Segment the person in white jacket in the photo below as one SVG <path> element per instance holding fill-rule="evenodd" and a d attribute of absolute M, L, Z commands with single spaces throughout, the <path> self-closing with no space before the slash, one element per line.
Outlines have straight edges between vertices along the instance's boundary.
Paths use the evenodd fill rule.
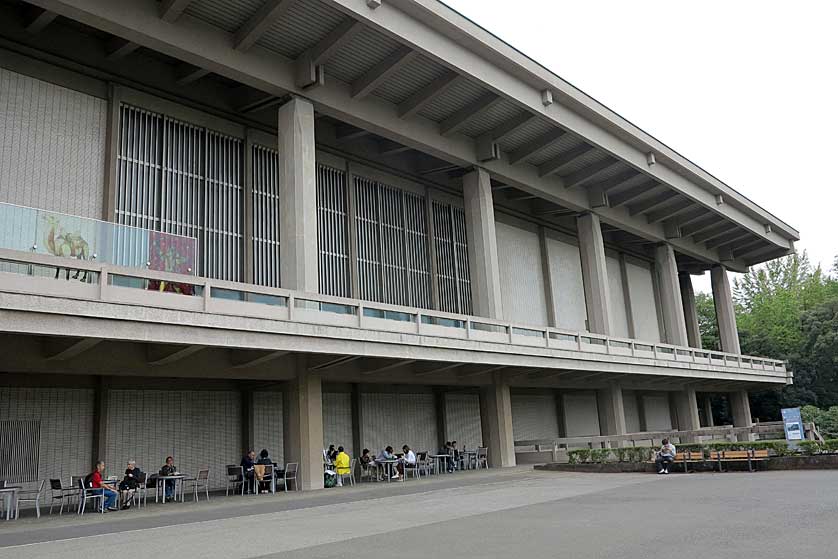
<path fill-rule="evenodd" d="M 415 468 L 417 459 L 415 453 L 405 444 L 402 449 L 403 451 L 403 455 L 400 460 L 398 466 L 399 475 L 404 476 L 406 467 Z"/>

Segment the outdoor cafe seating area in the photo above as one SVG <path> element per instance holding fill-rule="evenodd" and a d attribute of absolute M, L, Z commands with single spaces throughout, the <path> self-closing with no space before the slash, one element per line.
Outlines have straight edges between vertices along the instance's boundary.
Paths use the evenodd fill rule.
<path fill-rule="evenodd" d="M 324 477 L 333 476 L 340 479 L 339 486 L 363 481 L 374 482 L 414 479 L 472 469 L 488 468 L 488 448 L 483 447 L 472 449 L 445 449 L 434 452 L 425 450 L 414 453 L 415 461 L 409 462 L 403 453 L 393 453 L 390 458 L 379 455 L 363 462 L 356 458 L 350 459 L 348 472 L 338 473 L 327 450 L 323 450 Z M 33 509 L 36 517 L 41 518 L 42 509 L 47 508 L 47 514 L 71 512 L 81 515 L 87 512 L 106 513 L 106 496 L 102 488 L 92 488 L 89 475 L 72 476 L 67 480 L 55 479 L 20 482 L 0 480 L 0 517 L 8 521 L 19 518 L 21 509 Z M 188 494 L 194 503 L 210 499 L 210 468 L 201 468 L 193 475 L 177 471 L 168 473 L 150 474 L 138 469 L 134 489 L 119 492 L 119 502 L 122 509 L 147 507 L 150 499 L 154 503 L 185 502 Z M 226 477 L 224 496 L 274 494 L 278 491 L 299 490 L 298 479 L 299 462 L 283 464 L 255 464 L 249 473 L 243 465 L 225 465 Z M 119 476 L 111 475 L 102 478 L 103 485 L 122 488 Z M 221 491 L 213 488 L 212 493 Z"/>

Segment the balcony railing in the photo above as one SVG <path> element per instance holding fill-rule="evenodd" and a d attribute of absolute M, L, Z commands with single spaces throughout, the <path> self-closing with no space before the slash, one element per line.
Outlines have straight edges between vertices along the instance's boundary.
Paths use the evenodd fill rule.
<path fill-rule="evenodd" d="M 0 248 L 128 267 L 146 268 L 183 274 L 194 274 L 196 270 L 197 240 L 193 238 L 44 210 L 4 203 L 0 203 Z"/>
<path fill-rule="evenodd" d="M 561 357 L 575 358 L 582 354 L 632 358 L 654 365 L 674 366 L 694 364 L 713 369 L 719 367 L 740 372 L 763 371 L 762 375 L 782 378 L 789 383 L 793 374 L 778 360 L 648 342 L 554 328 L 528 325 L 429 310 L 203 278 L 148 269 L 106 265 L 98 261 L 51 257 L 43 254 L 0 249 L 0 270 L 6 262 L 19 274 L 36 267 L 84 272 L 84 281 L 62 281 L 56 284 L 52 278 L 39 278 L 35 281 L 15 282 L 12 291 L 45 292 L 61 296 L 109 302 L 284 321 L 484 342 L 512 346 L 563 350 Z M 160 285 L 179 285 L 177 293 L 166 292 Z M 9 290 L 9 285 L 0 273 L 0 290 Z"/>

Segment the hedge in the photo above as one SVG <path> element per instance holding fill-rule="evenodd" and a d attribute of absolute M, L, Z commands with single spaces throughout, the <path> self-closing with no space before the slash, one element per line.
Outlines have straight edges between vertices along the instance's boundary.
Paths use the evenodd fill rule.
<path fill-rule="evenodd" d="M 719 450 L 768 450 L 773 456 L 784 456 L 796 454 L 812 455 L 822 453 L 838 452 L 838 439 L 829 439 L 821 443 L 817 441 L 799 441 L 797 451 L 791 450 L 785 440 L 746 441 L 740 442 L 718 441 L 709 441 L 698 443 L 688 443 L 677 445 L 678 451 L 702 451 L 705 457 L 709 457 L 710 451 Z M 569 464 L 621 462 L 644 462 L 651 459 L 656 449 L 651 447 L 625 447 L 609 449 L 592 449 L 586 448 L 567 451 Z"/>

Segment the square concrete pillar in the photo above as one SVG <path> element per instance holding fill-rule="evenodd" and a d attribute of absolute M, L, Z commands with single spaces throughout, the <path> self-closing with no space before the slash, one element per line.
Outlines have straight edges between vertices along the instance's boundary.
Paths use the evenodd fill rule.
<path fill-rule="evenodd" d="M 623 392 L 621 386 L 614 384 L 606 388 L 597 391 L 597 405 L 600 413 L 601 435 L 623 435 L 627 433 L 624 407 Z M 622 441 L 612 445 L 612 447 L 622 447 L 625 443 Z"/>
<path fill-rule="evenodd" d="M 281 287 L 313 293 L 318 291 L 317 187 L 314 124 L 314 110 L 310 101 L 294 97 L 278 109 L 279 188 L 280 226 L 280 273 Z"/>
<path fill-rule="evenodd" d="M 605 253 L 599 215 L 588 213 L 577 217 L 577 228 L 580 250 L 584 289 L 588 320 L 588 330 L 593 333 L 610 334 L 609 308 L 610 301 Z"/>
<path fill-rule="evenodd" d="M 695 295 L 691 278 L 689 273 L 683 272 L 679 274 L 679 281 L 682 305 L 685 319 L 688 343 L 690 347 L 701 349 L 702 345 L 700 329 L 695 300 Z"/>
<path fill-rule="evenodd" d="M 734 423 L 734 427 L 749 427 L 753 426 L 748 394 L 746 390 L 739 390 L 729 394 L 729 400 Z M 744 434 L 737 437 L 741 441 L 750 441 L 755 439 L 754 434 Z"/>
<path fill-rule="evenodd" d="M 697 399 L 695 389 L 687 386 L 684 390 L 673 393 L 672 403 L 674 403 L 675 413 L 677 420 L 677 429 L 683 431 L 695 431 L 700 429 L 700 420 Z M 684 437 L 681 442 L 692 442 L 695 437 Z"/>
<path fill-rule="evenodd" d="M 714 427 L 714 421 L 712 403 L 712 399 L 710 395 L 705 395 L 703 398 L 703 403 L 706 426 L 709 427 Z"/>
<path fill-rule="evenodd" d="M 288 383 L 288 389 L 283 391 L 284 399 L 284 454 L 286 463 L 299 462 L 298 478 L 302 490 L 322 489 L 324 485 L 324 476 L 322 455 L 323 444 L 322 393 L 321 377 L 308 371 L 306 356 L 297 356 L 295 378 Z"/>
<path fill-rule="evenodd" d="M 733 301 L 727 271 L 724 266 L 718 265 L 711 268 L 711 282 L 722 351 L 737 354 L 741 353 Z"/>
<path fill-rule="evenodd" d="M 473 311 L 476 316 L 499 319 L 503 318 L 502 303 L 493 200 L 490 174 L 482 168 L 477 168 L 463 176 L 463 190 L 471 286 Z"/>
<path fill-rule="evenodd" d="M 510 389 L 497 371 L 492 378 L 492 385 L 481 387 L 480 398 L 480 409 L 483 438 L 484 445 L 488 447 L 489 464 L 493 467 L 511 467 L 516 465 L 514 446 L 512 416 Z"/>
<path fill-rule="evenodd" d="M 656 247 L 655 256 L 655 264 L 658 280 L 661 308 L 664 324 L 666 341 L 671 344 L 682 346 L 688 346 L 687 328 L 685 320 L 679 281 L 677 263 L 673 247 L 668 244 L 662 244 Z"/>

